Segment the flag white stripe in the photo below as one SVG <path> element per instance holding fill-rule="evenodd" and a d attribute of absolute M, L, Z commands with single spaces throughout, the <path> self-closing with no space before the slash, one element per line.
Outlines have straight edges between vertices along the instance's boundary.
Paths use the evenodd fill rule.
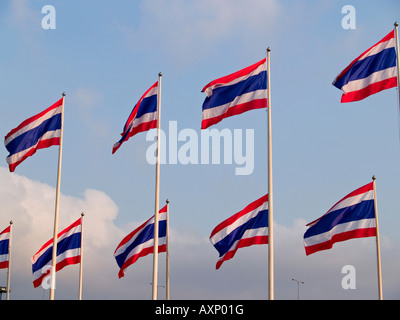
<path fill-rule="evenodd" d="M 141 116 L 140 118 L 135 118 L 131 123 L 131 129 L 133 129 L 142 123 L 150 122 L 154 120 L 157 120 L 157 111 L 150 113 L 146 113 Z"/>
<path fill-rule="evenodd" d="M 157 85 L 151 89 L 144 98 L 147 98 L 151 96 L 159 94 L 158 93 L 158 85 Z"/>
<path fill-rule="evenodd" d="M 57 238 L 57 243 L 58 243 L 64 239 L 76 233 L 81 233 L 82 227 L 82 226 L 80 223 L 79 225 L 75 227 L 70 230 Z M 41 255 L 47 250 L 53 246 L 53 242 L 51 241 L 47 246 L 35 254 L 35 255 L 31 258 L 33 265 Z"/>
<path fill-rule="evenodd" d="M 351 197 L 345 199 L 341 201 L 328 211 L 328 213 L 331 212 L 335 211 L 354 205 L 361 203 L 363 201 L 373 200 L 374 198 L 374 191 L 372 190 L 361 194 Z"/>
<path fill-rule="evenodd" d="M 22 158 L 26 154 L 31 150 L 36 148 L 40 141 L 43 141 L 49 139 L 56 138 L 60 138 L 61 134 L 61 129 L 57 129 L 59 130 L 52 131 L 48 131 L 43 134 L 36 144 L 27 149 L 26 149 L 7 157 L 7 163 L 11 164 L 16 162 Z"/>
<path fill-rule="evenodd" d="M 259 212 L 264 210 L 268 210 L 268 202 L 265 202 L 262 206 L 258 207 L 242 216 L 231 224 L 222 229 L 210 238 L 211 243 L 213 244 L 217 243 L 227 236 L 234 230 L 242 225 L 251 219 L 258 215 Z M 252 230 L 259 230 L 257 229 L 249 229 Z M 244 233 L 246 234 L 248 230 Z"/>
<path fill-rule="evenodd" d="M 115 257 L 124 252 L 125 252 L 127 247 L 132 244 L 141 233 L 142 231 L 145 227 L 150 225 L 153 224 L 154 226 L 154 216 L 147 224 L 132 237 L 129 241 L 122 245 L 115 251 L 114 255 Z M 159 223 L 162 221 L 166 221 L 166 212 L 163 212 L 159 214 Z"/>
<path fill-rule="evenodd" d="M 241 77 L 239 77 L 227 83 L 217 83 L 210 87 L 206 88 L 205 92 L 208 97 L 212 95 L 212 91 L 217 88 L 220 87 L 228 86 L 233 85 L 247 79 L 248 78 L 259 74 L 264 71 L 266 71 L 266 63 L 263 63 L 254 70 L 248 74 L 245 75 Z"/>
<path fill-rule="evenodd" d="M 3 262 L 8 261 L 8 254 L 2 254 L 4 255 L 0 255 L 0 262 Z"/>
<path fill-rule="evenodd" d="M 0 235 L 0 241 L 7 240 L 10 238 L 10 232 L 7 232 Z"/>
<path fill-rule="evenodd" d="M 79 256 L 80 254 L 80 248 L 75 248 L 77 249 L 71 249 L 66 251 L 62 254 L 57 256 L 56 261 L 57 264 L 64 260 L 64 259 Z M 34 281 L 43 275 L 46 271 L 50 269 L 51 265 L 51 260 L 48 265 L 45 266 L 41 269 L 36 270 L 33 274 L 33 281 Z"/>
<path fill-rule="evenodd" d="M 143 243 L 135 247 L 134 250 L 130 251 L 126 258 L 126 261 L 133 256 L 139 253 L 144 249 L 153 247 L 154 245 L 154 237 L 146 242 Z M 157 239 L 159 239 L 159 243 L 158 245 L 160 246 L 164 244 L 166 244 L 166 237 L 161 237 Z"/>
<path fill-rule="evenodd" d="M 237 247 L 239 241 L 243 241 L 243 240 L 252 238 L 258 236 L 268 236 L 268 227 L 264 227 L 260 228 L 254 229 L 249 229 L 245 231 L 242 237 L 234 242 L 228 251 L 222 256 L 218 259 L 219 261 L 224 259 L 225 255 L 231 251 L 235 250 Z"/>
<path fill-rule="evenodd" d="M 393 38 L 390 39 L 384 42 L 378 44 L 369 51 L 364 54 L 358 61 L 360 61 L 368 57 L 376 54 L 379 53 L 385 49 L 392 47 L 395 47 L 395 39 Z"/>

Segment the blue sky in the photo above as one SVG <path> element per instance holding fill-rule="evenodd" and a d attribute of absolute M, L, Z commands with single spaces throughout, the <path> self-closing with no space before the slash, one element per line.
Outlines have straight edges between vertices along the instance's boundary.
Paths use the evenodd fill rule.
<path fill-rule="evenodd" d="M 83 297 L 109 299 L 149 299 L 151 294 L 151 257 L 144 258 L 128 269 L 126 278 L 118 279 L 113 251 L 125 235 L 154 213 L 155 166 L 147 163 L 145 153 L 151 144 L 143 133 L 131 138 L 112 156 L 111 151 L 133 106 L 162 71 L 162 128 L 168 132 L 169 121 L 177 121 L 178 130 L 194 129 L 200 137 L 201 107 L 205 97 L 201 90 L 209 81 L 236 71 L 264 58 L 267 47 L 271 47 L 271 72 L 274 205 L 276 266 L 275 295 L 277 299 L 295 299 L 297 289 L 291 278 L 296 277 L 304 281 L 303 296 L 308 299 L 375 299 L 376 278 L 374 239 L 361 239 L 339 244 L 331 250 L 305 257 L 302 239 L 306 224 L 323 214 L 342 197 L 376 177 L 383 263 L 384 297 L 398 300 L 400 281 L 394 271 L 400 266 L 396 253 L 400 246 L 399 225 L 400 127 L 397 89 L 386 90 L 363 101 L 349 104 L 340 104 L 341 92 L 331 84 L 336 75 L 356 57 L 391 31 L 396 20 L 400 20 L 398 1 L 260 1 L 159 0 L 155 1 L 37 1 L 1 1 L 0 6 L 0 35 L 4 43 L 0 54 L 2 65 L 0 112 L 0 126 L 3 136 L 25 119 L 41 111 L 59 99 L 66 91 L 64 140 L 61 188 L 60 230 L 79 217 L 80 212 L 85 211 L 88 231 L 87 279 Z M 267 297 L 267 246 L 244 249 L 218 271 L 214 270 L 218 254 L 208 241 L 208 236 L 216 225 L 267 192 L 267 119 L 265 110 L 257 110 L 224 120 L 214 127 L 218 129 L 253 129 L 255 137 L 254 170 L 251 175 L 235 176 L 235 164 L 166 164 L 161 166 L 160 204 L 168 198 L 171 202 L 172 256 L 172 298 L 257 299 Z M 39 152 L 24 162 L 11 174 L 7 169 L 5 148 L 0 149 L 3 207 L 0 211 L 0 222 L 5 228 L 10 220 L 14 221 L 16 252 L 19 245 L 25 248 L 17 254 L 19 282 L 14 284 L 13 296 L 17 299 L 42 299 L 43 291 L 32 287 L 29 259 L 52 234 L 58 148 L 54 147 Z M 75 275 L 78 269 L 73 266 L 59 272 L 56 296 L 74 300 L 74 287 L 65 280 L 69 274 Z M 356 265 L 358 289 L 348 291 L 341 288 L 341 267 L 348 264 Z M 352 4 L 356 10 L 356 30 L 342 29 L 342 6 Z M 42 6 L 53 5 L 56 10 L 56 30 L 42 29 Z M 112 293 L 100 288 L 96 276 L 112 287 Z M 5 272 L 1 272 L 0 281 L 5 282 Z"/>

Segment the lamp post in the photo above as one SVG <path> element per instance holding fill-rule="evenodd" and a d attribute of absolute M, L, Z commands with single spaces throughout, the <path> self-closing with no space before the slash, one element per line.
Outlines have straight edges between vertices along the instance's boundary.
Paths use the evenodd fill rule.
<path fill-rule="evenodd" d="M 297 300 L 299 300 L 299 286 L 300 284 L 304 284 L 304 282 L 302 281 L 297 280 L 293 278 L 292 277 L 292 281 L 298 282 L 297 283 Z"/>

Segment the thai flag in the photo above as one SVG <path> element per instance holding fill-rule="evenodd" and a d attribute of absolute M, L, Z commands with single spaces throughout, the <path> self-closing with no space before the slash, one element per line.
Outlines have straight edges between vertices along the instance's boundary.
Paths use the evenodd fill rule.
<path fill-rule="evenodd" d="M 243 113 L 250 110 L 267 107 L 267 81 L 266 58 L 248 67 L 227 76 L 222 77 L 211 82 L 204 87 L 202 91 L 206 93 L 207 96 L 203 104 L 203 118 L 201 128 L 204 129 L 219 122 L 225 118 Z"/>
<path fill-rule="evenodd" d="M 247 247 L 253 245 L 264 244 L 268 244 L 268 194 L 246 206 L 243 210 L 242 210 L 224 221 L 214 228 L 210 236 L 210 241 L 219 253 L 219 258 L 216 265 L 216 269 L 219 269 L 223 262 L 233 258 L 236 252 L 240 248 Z"/>
<path fill-rule="evenodd" d="M 7 159 L 10 172 L 13 172 L 18 165 L 28 157 L 31 156 L 39 149 L 47 148 L 54 145 L 60 145 L 62 114 L 63 97 L 61 99 L 45 110 L 38 114 L 24 121 L 17 127 L 9 132 L 5 137 L 5 146 L 10 153 Z"/>
<path fill-rule="evenodd" d="M 392 88 L 397 86 L 396 56 L 395 43 L 395 34 L 393 30 L 379 42 L 364 52 L 340 73 L 333 82 L 334 86 L 340 89 L 344 92 L 341 99 L 341 103 L 348 102 L 359 101 L 371 95 L 386 89 Z"/>
<path fill-rule="evenodd" d="M 0 233 L 0 269 L 7 269 L 9 265 L 9 249 L 10 235 L 10 231 L 11 227 L 9 225 L 7 228 Z"/>
<path fill-rule="evenodd" d="M 158 81 L 154 84 L 147 90 L 134 107 L 127 121 L 121 134 L 122 138 L 118 142 L 114 144 L 112 154 L 114 154 L 122 144 L 123 142 L 128 141 L 129 138 L 140 132 L 148 131 L 153 128 L 157 128 L 157 103 L 158 85 Z"/>
<path fill-rule="evenodd" d="M 62 269 L 66 266 L 81 263 L 81 237 L 82 227 L 81 218 L 59 233 L 57 237 L 56 269 L 56 272 Z M 33 284 L 35 288 L 41 285 L 44 278 L 50 275 L 50 269 L 52 262 L 53 239 L 48 240 L 42 247 L 32 258 Z"/>
<path fill-rule="evenodd" d="M 117 263 L 120 268 L 118 275 L 119 278 L 124 277 L 124 272 L 127 267 L 135 263 L 138 259 L 154 252 L 154 216 L 153 216 L 137 228 L 124 238 L 115 250 L 114 255 Z M 166 252 L 166 241 L 167 205 L 159 211 L 159 241 L 158 252 Z"/>
<path fill-rule="evenodd" d="M 356 238 L 369 237 L 376 236 L 376 224 L 375 215 L 373 182 L 368 184 L 350 193 L 338 202 L 324 215 L 318 219 L 308 224 L 309 228 L 304 235 L 304 243 L 306 255 L 314 253 L 318 251 L 330 249 L 334 243 Z"/>

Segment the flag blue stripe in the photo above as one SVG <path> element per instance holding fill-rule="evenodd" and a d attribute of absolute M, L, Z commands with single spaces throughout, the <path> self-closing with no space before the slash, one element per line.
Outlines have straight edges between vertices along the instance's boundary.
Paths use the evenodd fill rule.
<path fill-rule="evenodd" d="M 129 254 L 135 247 L 152 239 L 154 239 L 154 223 L 147 225 L 143 228 L 143 229 L 139 231 L 140 233 L 136 239 L 128 246 L 126 247 L 125 251 L 120 254 L 117 256 L 115 258 L 119 267 L 121 268 L 126 260 Z M 159 238 L 165 237 L 166 235 L 166 220 L 163 220 L 159 221 Z"/>
<path fill-rule="evenodd" d="M 9 252 L 9 239 L 5 240 L 0 241 L 0 255 L 8 254 Z"/>
<path fill-rule="evenodd" d="M 263 90 L 267 89 L 266 78 L 267 80 L 267 71 L 261 71 L 258 75 L 252 76 L 245 80 L 235 84 L 227 86 L 219 87 L 214 89 L 211 96 L 206 98 L 203 104 L 202 110 L 204 110 L 220 106 L 233 101 L 237 97 L 250 92 L 263 89 Z"/>
<path fill-rule="evenodd" d="M 6 146 L 7 149 L 10 153 L 10 155 L 14 154 L 29 148 L 36 144 L 38 141 L 46 132 L 61 129 L 61 112 L 48 119 L 44 121 L 38 126 L 18 136 L 9 142 Z"/>
<path fill-rule="evenodd" d="M 262 210 L 254 217 L 235 229 L 225 237 L 218 242 L 213 245 L 219 253 L 220 257 L 230 250 L 235 241 L 240 240 L 243 236 L 243 235 L 247 230 L 268 227 L 268 210 Z"/>
<path fill-rule="evenodd" d="M 65 238 L 58 242 L 57 243 L 57 256 L 63 253 L 68 250 L 79 248 L 80 248 L 81 240 L 81 232 L 77 233 L 75 233 L 70 236 Z M 42 269 L 45 265 L 50 264 L 50 263 L 52 259 L 52 250 L 53 246 L 50 246 L 37 260 L 33 265 L 32 263 L 32 269 L 33 273 L 38 270 Z"/>
<path fill-rule="evenodd" d="M 372 73 L 396 66 L 396 52 L 394 47 L 383 50 L 377 54 L 369 56 L 362 60 L 358 61 L 339 79 L 334 83 L 334 86 L 340 89 L 346 84 L 351 81 L 363 79 L 371 75 Z"/>
<path fill-rule="evenodd" d="M 304 239 L 319 234 L 327 232 L 339 224 L 358 221 L 358 220 L 375 218 L 374 200 L 363 201 L 362 202 L 345 208 L 330 212 L 324 216 L 314 225 L 309 228 L 304 235 Z"/>

